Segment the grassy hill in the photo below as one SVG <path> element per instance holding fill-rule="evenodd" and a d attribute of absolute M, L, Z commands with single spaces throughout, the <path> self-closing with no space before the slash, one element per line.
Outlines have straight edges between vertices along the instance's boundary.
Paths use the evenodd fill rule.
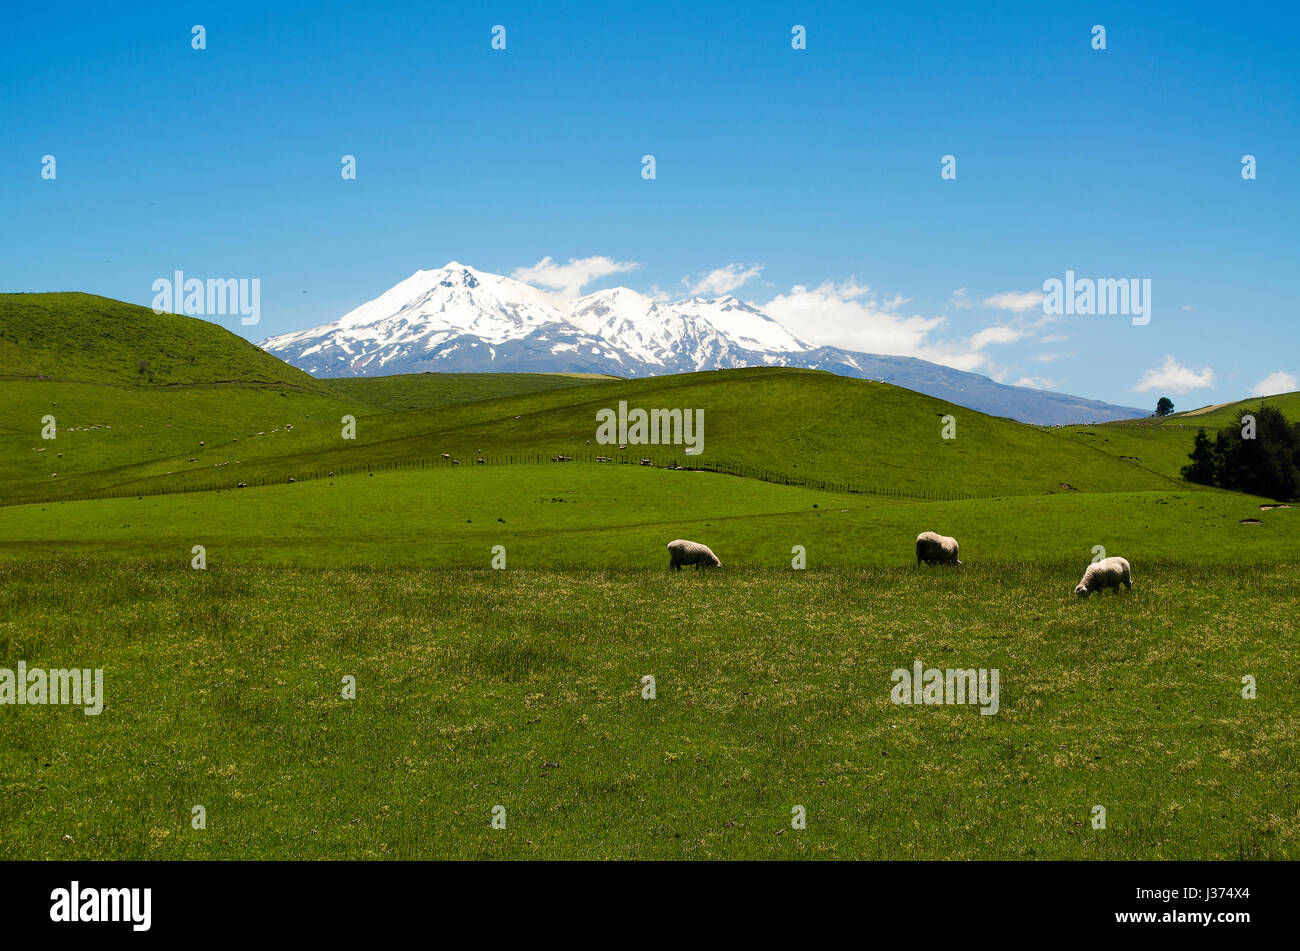
<path fill-rule="evenodd" d="M 0 502 L 94 493 L 143 471 L 157 474 L 160 485 L 181 469 L 219 472 L 223 460 L 209 458 L 200 444 L 230 446 L 268 432 L 279 447 L 307 441 L 314 430 L 337 435 L 342 414 L 362 416 L 383 411 L 346 398 L 217 324 L 84 294 L 2 294 L 0 302 L 0 454 L 6 478 L 0 486 Z M 42 439 L 46 416 L 53 417 L 57 438 Z"/>
<path fill-rule="evenodd" d="M 324 392 L 324 385 L 217 324 L 177 314 L 156 314 L 150 309 L 80 292 L 43 294 L 0 294 L 0 379 L 40 379 L 149 387 L 241 383 L 282 384 L 313 392 Z"/>
<path fill-rule="evenodd" d="M 215 324 L 81 294 L 0 295 L 0 349 L 7 357 L 0 395 L 9 411 L 0 426 L 0 451 L 10 478 L 0 485 L 0 503 L 302 480 L 330 472 L 442 462 L 443 452 L 468 464 L 481 456 L 494 465 L 565 454 L 587 457 L 600 453 L 631 464 L 641 457 L 824 484 L 848 485 L 884 493 L 991 496 L 1199 490 L 1178 478 L 1193 434 L 1182 420 L 1212 423 L 1237 411 L 1238 405 L 1171 419 L 1049 429 L 993 418 L 885 384 L 805 370 L 762 368 L 629 380 L 550 374 L 436 374 L 316 381 Z M 595 442 L 596 412 L 624 402 L 634 408 L 704 410 L 704 453 L 689 460 L 678 446 L 603 446 Z M 57 419 L 58 440 L 40 439 L 44 416 Z M 956 439 L 942 439 L 943 417 L 956 419 Z M 358 420 L 354 439 L 342 438 L 347 415 Z M 1300 404 L 1300 393 L 1269 401 Z"/>
<path fill-rule="evenodd" d="M 980 495 L 1034 494 L 1079 491 L 1143 491 L 1175 488 L 1168 478 L 1101 451 L 1077 448 L 1058 433 L 987 416 L 889 385 L 810 371 L 762 368 L 636 380 L 599 381 L 471 402 L 453 403 L 449 392 L 442 407 L 384 414 L 376 405 L 386 400 L 381 381 L 362 381 L 317 398 L 268 405 L 260 399 L 219 412 L 185 410 L 190 425 L 161 432 L 152 423 L 168 415 L 164 409 L 149 410 L 118 394 L 96 394 L 82 411 L 65 416 L 64 426 L 111 425 L 121 445 L 107 452 L 107 429 L 92 430 L 58 466 L 46 465 L 50 447 L 37 438 L 39 418 L 58 394 L 50 389 L 21 390 L 9 396 L 15 405 L 27 404 L 31 430 L 5 435 L 8 455 L 22 459 L 26 479 L 0 488 L 0 499 L 24 501 L 83 495 L 99 490 L 141 491 L 307 478 L 310 474 L 369 465 L 407 465 L 447 454 L 468 463 L 481 454 L 495 463 L 557 454 L 605 454 L 624 462 L 646 456 L 669 462 L 688 461 L 680 446 L 602 446 L 595 442 L 597 411 L 626 401 L 631 407 L 704 410 L 704 451 L 694 464 L 755 468 L 799 478 L 845 483 L 879 490 Z M 339 421 L 345 413 L 358 417 L 355 439 L 344 440 Z M 957 439 L 942 439 L 943 416 L 955 416 Z"/>
<path fill-rule="evenodd" d="M 1174 414 L 1157 422 L 1161 428 L 1183 427 L 1188 426 L 1213 430 L 1237 421 L 1243 412 L 1257 411 L 1263 405 L 1276 406 L 1290 421 L 1300 421 L 1300 391 L 1265 397 L 1258 397 Z"/>
<path fill-rule="evenodd" d="M 1173 415 L 1168 417 L 1059 428 L 1055 432 L 1078 445 L 1098 450 L 1181 482 L 1181 468 L 1188 463 L 1196 432 L 1203 427 L 1211 433 L 1239 419 L 1242 413 L 1258 409 L 1265 404 L 1278 407 L 1290 421 L 1300 421 L 1300 392 L 1216 405 Z"/>
<path fill-rule="evenodd" d="M 376 377 L 333 378 L 320 381 L 336 394 L 393 412 L 436 408 L 498 398 L 584 385 L 596 381 L 616 378 L 590 374 L 501 373 L 423 373 Z"/>

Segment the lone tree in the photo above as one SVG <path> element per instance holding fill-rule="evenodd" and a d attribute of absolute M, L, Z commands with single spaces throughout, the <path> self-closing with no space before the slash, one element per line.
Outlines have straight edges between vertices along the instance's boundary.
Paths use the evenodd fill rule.
<path fill-rule="evenodd" d="M 1203 430 L 1198 431 L 1188 465 L 1180 470 L 1186 480 L 1285 501 L 1300 499 L 1300 423 L 1291 424 L 1276 407 L 1263 406 L 1222 429 L 1212 438 Z"/>
<path fill-rule="evenodd" d="M 1156 417 L 1167 417 L 1174 411 L 1174 402 L 1167 397 L 1162 396 L 1159 400 L 1156 406 L 1155 413 Z"/>

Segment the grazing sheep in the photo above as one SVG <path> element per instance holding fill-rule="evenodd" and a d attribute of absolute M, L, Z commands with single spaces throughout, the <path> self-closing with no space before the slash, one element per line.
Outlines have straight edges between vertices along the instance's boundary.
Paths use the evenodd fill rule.
<path fill-rule="evenodd" d="M 1129 562 L 1125 558 L 1112 556 L 1089 565 L 1079 583 L 1074 590 L 1079 597 L 1086 598 L 1089 594 L 1109 588 L 1113 588 L 1118 593 L 1121 584 L 1131 591 L 1131 570 Z"/>
<path fill-rule="evenodd" d="M 959 545 L 955 538 L 940 535 L 931 531 L 926 531 L 917 536 L 915 544 L 917 563 L 936 564 L 962 564 L 959 560 Z"/>
<path fill-rule="evenodd" d="M 670 553 L 670 570 L 681 570 L 682 565 L 694 565 L 697 571 L 701 565 L 707 567 L 721 567 L 722 564 L 715 554 L 705 545 L 684 539 L 677 539 L 666 545 Z"/>

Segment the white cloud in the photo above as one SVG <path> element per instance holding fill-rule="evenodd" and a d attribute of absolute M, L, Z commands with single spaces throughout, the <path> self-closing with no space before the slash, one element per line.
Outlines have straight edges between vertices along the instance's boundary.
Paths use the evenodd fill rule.
<path fill-rule="evenodd" d="M 881 300 L 867 286 L 850 279 L 841 283 L 827 281 L 814 288 L 796 286 L 789 292 L 757 306 L 791 331 L 816 345 L 831 345 L 864 352 L 916 357 L 962 370 L 980 370 L 995 378 L 1007 376 L 1009 372 L 993 363 L 986 351 L 991 346 L 1015 343 L 1033 334 L 1032 324 L 1021 319 L 980 329 L 968 337 L 943 340 L 934 338 L 933 333 L 947 322 L 945 317 L 908 316 L 897 311 L 908 300 L 899 296 Z"/>
<path fill-rule="evenodd" d="M 1044 345 L 1065 342 L 1070 339 L 1069 335 L 1061 334 L 1052 334 L 1040 337 L 1039 342 Z"/>
<path fill-rule="evenodd" d="M 963 287 L 953 292 L 949 299 L 949 306 L 955 309 L 965 309 L 974 306 L 968 295 L 967 288 Z"/>
<path fill-rule="evenodd" d="M 1043 291 L 1031 291 L 1029 292 L 1004 292 L 985 298 L 982 302 L 982 306 L 989 308 L 1012 311 L 1018 313 L 1024 313 L 1041 308 L 1044 297 Z"/>
<path fill-rule="evenodd" d="M 570 258 L 567 264 L 562 265 L 555 262 L 549 255 L 531 267 L 514 269 L 511 276 L 517 280 L 555 290 L 569 297 L 579 296 L 583 287 L 606 276 L 638 269 L 640 265 L 635 262 L 619 262 L 604 256 L 596 256 L 580 259 Z"/>
<path fill-rule="evenodd" d="M 1052 379 L 1044 377 L 1020 377 L 1013 385 L 1020 387 L 1024 387 L 1042 390 L 1051 390 L 1055 389 L 1055 384 Z"/>
<path fill-rule="evenodd" d="M 1184 394 L 1197 389 L 1205 389 L 1214 387 L 1214 374 L 1212 368 L 1206 367 L 1199 371 L 1183 366 L 1172 356 L 1168 356 L 1161 367 L 1147 370 L 1134 389 L 1139 392 L 1154 390 L 1178 394 Z"/>
<path fill-rule="evenodd" d="M 903 316 L 889 309 L 893 302 L 883 304 L 875 299 L 869 288 L 851 279 L 839 284 L 828 281 L 813 289 L 800 285 L 760 306 L 764 312 L 796 334 L 818 345 L 833 345 L 867 352 L 911 356 L 932 354 L 933 346 L 929 339 L 929 333 L 946 321 L 944 317 Z"/>
<path fill-rule="evenodd" d="M 1270 374 L 1256 384 L 1252 391 L 1251 396 L 1268 396 L 1292 392 L 1300 389 L 1300 380 L 1296 375 L 1283 371 L 1277 371 Z"/>
<path fill-rule="evenodd" d="M 710 272 L 693 284 L 687 279 L 682 280 L 688 287 L 688 293 L 693 296 L 715 297 L 725 295 L 757 278 L 763 270 L 763 264 L 745 266 L 733 263 Z"/>
<path fill-rule="evenodd" d="M 980 350 L 990 344 L 1008 344 L 1016 342 L 1031 334 L 1028 328 L 1005 325 L 994 325 L 983 329 L 975 333 L 970 339 L 970 345 L 973 350 Z"/>
<path fill-rule="evenodd" d="M 1063 359 L 1067 359 L 1075 357 L 1076 353 L 1054 352 L 1043 352 L 1033 356 L 1034 361 L 1045 363 L 1051 363 Z"/>

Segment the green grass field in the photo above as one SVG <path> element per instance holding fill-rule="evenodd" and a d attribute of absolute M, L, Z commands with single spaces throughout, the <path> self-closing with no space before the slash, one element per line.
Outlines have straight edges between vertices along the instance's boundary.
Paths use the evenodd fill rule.
<path fill-rule="evenodd" d="M 1176 559 L 1199 564 L 1253 564 L 1279 560 L 1300 561 L 1300 507 L 1260 511 L 1267 501 L 1229 492 L 1072 493 L 953 502 L 902 501 L 772 484 L 713 473 L 663 470 L 636 466 L 568 463 L 448 468 L 349 476 L 259 489 L 0 507 L 0 559 L 26 559 L 36 555 L 90 555 L 188 564 L 194 544 L 205 546 L 211 564 L 370 565 L 487 568 L 495 545 L 505 546 L 508 568 L 653 568 L 667 566 L 666 542 L 676 537 L 706 538 L 728 568 L 789 567 L 793 545 L 805 546 L 809 567 L 906 566 L 914 561 L 914 537 L 924 529 L 958 536 L 965 561 L 1076 558 L 1081 574 L 1097 544 L 1131 559 Z"/>
<path fill-rule="evenodd" d="M 179 388 L 173 393 L 38 382 L 10 383 L 14 412 L 0 447 L 18 466 L 16 480 L 0 488 L 0 501 L 16 502 L 87 495 L 99 488 L 145 492 L 306 477 L 315 472 L 439 460 L 444 452 L 469 464 L 480 452 L 493 462 L 558 454 L 605 454 L 624 462 L 646 456 L 690 462 L 678 446 L 602 446 L 594 441 L 597 411 L 620 404 L 658 408 L 700 407 L 705 411 L 704 451 L 697 462 L 759 468 L 801 478 L 846 482 L 871 488 L 992 495 L 1031 495 L 1067 491 L 1196 490 L 1185 484 L 1093 447 L 1080 447 L 1060 433 L 993 418 L 886 385 L 809 371 L 775 369 L 733 371 L 627 381 L 595 382 L 430 409 L 387 413 L 355 397 L 294 392 L 277 387 Z M 61 435 L 52 441 L 40 438 L 43 414 L 57 412 Z M 956 417 L 956 439 L 942 438 L 943 416 Z M 356 417 L 355 439 L 343 439 L 343 415 Z M 180 414 L 191 423 L 165 427 Z"/>
<path fill-rule="evenodd" d="M 437 374 L 318 382 L 214 325 L 83 295 L 0 295 L 0 667 L 104 668 L 106 705 L 99 717 L 66 707 L 0 706 L 0 858 L 1300 858 L 1297 760 L 1300 509 L 1179 479 L 1195 428 L 1220 426 L 1257 400 L 1163 420 L 1058 428 L 1017 425 L 883 384 L 779 367 L 634 380 L 543 374 Z M 681 447 L 593 445 L 597 409 L 630 406 L 705 409 L 705 452 L 693 464 L 728 468 L 740 475 L 636 465 L 642 455 L 674 463 Z M 892 704 L 890 672 L 914 664 L 1000 670 L 1000 709 Z M 1098 546 L 1132 561 L 1134 590 L 1080 601 L 1071 593 Z M 917 568 L 912 539 L 929 529 L 961 539 L 961 568 Z M 670 574 L 665 543 L 679 536 L 708 542 L 725 567 Z M 872 490 L 865 493 L 778 483 L 802 479 Z M 1267 399 L 1300 418 L 1300 393 Z M 534 462 L 562 453 L 614 462 Z M 941 438 L 943 416 L 955 416 L 957 439 Z M 807 829 L 790 826 L 795 805 L 807 808 Z M 191 828 L 193 806 L 207 810 L 207 829 Z M 41 438 L 46 414 L 57 419 L 57 439 Z M 1105 830 L 1090 825 L 1094 805 L 1107 809 Z M 656 699 L 642 699 L 643 676 L 656 678 Z M 206 569 L 191 568 L 194 545 L 205 548 Z"/>
<path fill-rule="evenodd" d="M 1076 564 L 989 563 L 949 572 L 908 568 L 726 572 L 211 568 L 207 571 L 71 560 L 0 567 L 5 602 L 0 637 L 8 655 L 51 667 L 71 663 L 105 668 L 106 706 L 97 718 L 69 708 L 5 708 L 0 719 L 0 858 L 123 858 L 1295 858 L 1299 849 L 1300 716 L 1295 566 L 1253 569 L 1148 563 L 1132 594 L 1075 601 L 1067 590 Z M 975 706 L 903 706 L 890 702 L 892 669 L 925 666 L 999 669 L 999 713 L 984 717 Z M 1241 677 L 1256 677 L 1258 699 L 1241 698 Z M 807 829 L 790 828 L 795 805 L 806 807 Z M 1093 806 L 1106 807 L 1106 829 L 1091 828 Z M 191 828 L 193 806 L 205 807 L 207 829 Z M 643 676 L 655 677 L 655 700 L 642 699 Z M 356 699 L 342 699 L 343 677 L 355 677 Z M 505 807 L 506 828 L 490 825 L 495 805 Z"/>
<path fill-rule="evenodd" d="M 1175 414 L 1163 419 L 1154 418 L 1081 426 L 1060 427 L 1056 432 L 1082 446 L 1087 446 L 1172 479 L 1181 479 L 1181 467 L 1187 464 L 1197 430 L 1204 428 L 1212 435 L 1220 428 L 1238 421 L 1242 413 L 1254 411 L 1266 404 L 1278 408 L 1290 420 L 1300 420 L 1300 392 L 1262 398 L 1257 398 Z"/>

